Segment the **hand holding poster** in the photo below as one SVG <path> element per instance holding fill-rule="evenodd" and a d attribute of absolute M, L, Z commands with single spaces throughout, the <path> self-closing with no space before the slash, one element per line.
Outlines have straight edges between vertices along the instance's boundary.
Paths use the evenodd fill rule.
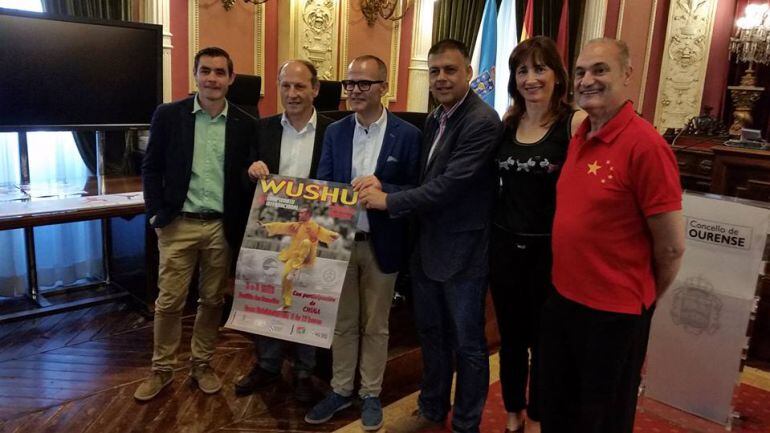
<path fill-rule="evenodd" d="M 330 347 L 334 332 L 338 303 L 355 233 L 357 194 L 350 185 L 287 177 L 271 176 L 258 182 L 237 264 L 233 306 L 226 327 L 267 336 L 326 348 Z"/>

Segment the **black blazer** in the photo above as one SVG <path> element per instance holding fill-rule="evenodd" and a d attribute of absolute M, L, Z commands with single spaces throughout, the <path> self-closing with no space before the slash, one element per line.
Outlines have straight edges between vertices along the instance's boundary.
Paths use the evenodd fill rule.
<path fill-rule="evenodd" d="M 422 165 L 423 169 L 419 187 L 389 194 L 387 198 L 388 212 L 394 217 L 403 217 L 415 213 L 418 220 L 418 238 L 413 264 L 421 267 L 426 276 L 433 280 L 442 282 L 457 276 L 468 277 L 482 277 L 488 274 L 488 244 L 490 216 L 496 189 L 496 171 L 492 159 L 502 131 L 502 126 L 497 113 L 471 90 L 463 102 L 448 120 L 445 130 L 430 161 L 427 155 L 438 131 L 440 108 L 428 115 L 424 130 Z"/>
<path fill-rule="evenodd" d="M 282 114 L 278 114 L 260 120 L 260 135 L 259 140 L 260 146 L 256 149 L 256 153 L 252 155 L 252 161 L 262 160 L 266 165 L 271 173 L 278 173 L 280 165 L 281 142 L 283 129 L 281 124 Z M 316 178 L 316 175 L 321 154 L 322 145 L 325 131 L 327 127 L 333 120 L 317 112 L 316 127 L 312 159 L 309 178 Z"/>
<path fill-rule="evenodd" d="M 179 101 L 160 105 L 153 115 L 148 146 L 142 165 L 143 188 L 148 220 L 155 216 L 153 227 L 160 228 L 166 226 L 179 214 L 186 198 L 191 176 L 194 147 L 195 116 L 192 112 L 194 96 Z M 247 172 L 250 154 L 257 145 L 258 119 L 247 113 L 233 104 L 229 104 L 225 135 L 223 217 L 225 234 L 231 247 L 238 248 L 244 232 L 250 204 L 247 200 L 250 183 Z"/>

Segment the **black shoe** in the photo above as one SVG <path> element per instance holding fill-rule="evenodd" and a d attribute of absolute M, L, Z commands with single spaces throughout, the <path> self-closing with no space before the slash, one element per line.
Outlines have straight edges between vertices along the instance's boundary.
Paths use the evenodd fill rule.
<path fill-rule="evenodd" d="M 280 379 L 280 373 L 272 373 L 262 369 L 259 365 L 255 365 L 251 372 L 245 376 L 242 377 L 235 385 L 235 393 L 240 396 L 247 395 L 276 382 Z"/>
<path fill-rule="evenodd" d="M 296 378 L 294 384 L 294 396 L 296 400 L 302 403 L 312 403 L 315 399 L 315 392 L 312 381 L 311 377 L 303 377 L 301 378 Z"/>

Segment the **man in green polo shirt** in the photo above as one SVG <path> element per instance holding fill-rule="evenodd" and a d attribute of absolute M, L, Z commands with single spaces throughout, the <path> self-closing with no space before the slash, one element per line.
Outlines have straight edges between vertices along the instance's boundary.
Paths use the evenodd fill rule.
<path fill-rule="evenodd" d="M 204 393 L 211 394 L 220 391 L 222 384 L 210 364 L 215 347 L 232 252 L 238 250 L 246 224 L 250 183 L 247 172 L 250 152 L 257 144 L 257 119 L 226 100 L 227 90 L 234 80 L 233 65 L 228 53 L 220 48 L 210 47 L 197 52 L 193 71 L 199 92 L 192 97 L 159 106 L 153 116 L 148 147 L 143 164 L 143 187 L 148 220 L 157 233 L 159 254 L 158 297 L 155 304 L 152 373 L 137 389 L 133 397 L 143 401 L 150 400 L 172 381 L 177 351 L 181 337 L 181 316 L 194 270 L 199 269 L 199 293 L 198 306 L 191 342 L 191 377 Z"/>

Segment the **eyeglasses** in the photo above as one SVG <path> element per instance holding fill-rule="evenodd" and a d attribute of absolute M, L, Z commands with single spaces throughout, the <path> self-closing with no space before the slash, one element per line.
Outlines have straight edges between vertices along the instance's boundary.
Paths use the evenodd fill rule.
<path fill-rule="evenodd" d="M 366 91 L 370 90 L 371 86 L 374 84 L 384 83 L 384 80 L 378 80 L 374 81 L 368 80 L 360 80 L 356 81 L 352 80 L 342 80 L 341 83 L 345 90 L 350 92 L 354 90 L 357 85 L 360 91 Z"/>

